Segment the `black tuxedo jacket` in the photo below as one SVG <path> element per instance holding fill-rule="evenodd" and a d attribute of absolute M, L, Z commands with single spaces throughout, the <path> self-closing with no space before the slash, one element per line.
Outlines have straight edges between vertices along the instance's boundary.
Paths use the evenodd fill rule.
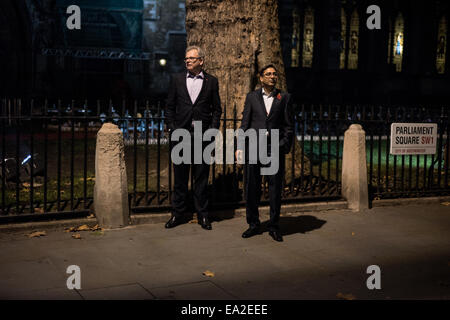
<path fill-rule="evenodd" d="M 265 129 L 269 131 L 272 129 L 279 129 L 279 145 L 281 151 L 287 154 L 291 149 L 294 131 L 293 116 L 291 101 L 291 94 L 275 89 L 274 98 L 269 114 L 267 114 L 262 94 L 262 88 L 249 93 L 248 92 L 245 102 L 244 109 L 242 115 L 241 129 L 245 131 L 251 128 L 255 129 L 259 134 L 259 129 Z"/>
<path fill-rule="evenodd" d="M 192 103 L 186 85 L 187 72 L 180 73 L 172 75 L 167 102 L 167 112 L 166 114 L 168 127 L 171 131 L 180 128 L 191 130 L 192 121 L 202 121 L 202 126 L 203 132 L 209 128 L 219 128 L 220 124 L 220 118 L 222 111 L 220 102 L 218 82 L 217 78 L 208 74 L 203 71 L 204 77 L 202 87 L 198 97 L 194 103 Z"/>

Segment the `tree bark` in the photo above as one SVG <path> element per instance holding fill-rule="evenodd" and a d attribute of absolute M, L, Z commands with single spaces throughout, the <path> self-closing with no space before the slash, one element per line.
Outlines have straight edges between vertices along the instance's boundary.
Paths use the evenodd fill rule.
<path fill-rule="evenodd" d="M 205 52 L 205 71 L 210 73 L 219 79 L 219 87 L 222 104 L 228 118 L 233 117 L 234 107 L 239 117 L 243 109 L 246 94 L 256 88 L 259 82 L 257 76 L 258 70 L 266 64 L 273 63 L 277 68 L 280 75 L 278 85 L 282 90 L 286 90 L 286 81 L 279 37 L 278 5 L 276 0 L 253 1 L 249 0 L 186 0 L 186 19 L 187 45 L 199 45 Z"/>

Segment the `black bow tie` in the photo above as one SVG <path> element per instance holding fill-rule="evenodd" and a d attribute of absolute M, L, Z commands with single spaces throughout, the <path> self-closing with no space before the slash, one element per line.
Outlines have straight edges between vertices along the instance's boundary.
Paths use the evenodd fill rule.
<path fill-rule="evenodd" d="M 188 74 L 188 78 L 195 78 L 193 79 L 197 78 L 202 79 L 204 78 L 200 75 L 195 76 L 191 74 Z"/>

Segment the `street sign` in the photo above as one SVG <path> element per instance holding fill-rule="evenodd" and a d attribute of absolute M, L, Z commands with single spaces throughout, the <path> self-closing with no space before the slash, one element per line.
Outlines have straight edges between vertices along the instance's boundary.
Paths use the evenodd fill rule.
<path fill-rule="evenodd" d="M 392 123 L 391 128 L 391 139 L 390 154 L 395 155 L 409 155 L 432 154 L 436 154 L 437 130 L 437 123 Z"/>

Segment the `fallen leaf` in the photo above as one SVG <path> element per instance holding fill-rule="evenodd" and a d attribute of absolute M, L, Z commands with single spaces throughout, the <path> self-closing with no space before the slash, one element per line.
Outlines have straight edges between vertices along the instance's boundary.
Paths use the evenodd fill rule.
<path fill-rule="evenodd" d="M 77 239 L 82 239 L 80 234 L 76 234 L 72 235 L 72 238 Z"/>
<path fill-rule="evenodd" d="M 26 182 L 21 184 L 23 185 L 22 186 L 26 188 L 31 188 L 31 184 Z M 33 183 L 33 188 L 37 188 L 43 186 L 43 184 L 35 183 Z"/>
<path fill-rule="evenodd" d="M 76 227 L 68 227 L 70 228 L 65 228 L 65 232 L 75 232 L 76 231 Z"/>
<path fill-rule="evenodd" d="M 103 229 L 101 228 L 100 228 L 98 224 L 96 225 L 89 230 L 94 231 L 100 231 Z"/>
<path fill-rule="evenodd" d="M 93 218 L 96 216 L 94 214 L 90 214 L 87 218 Z"/>
<path fill-rule="evenodd" d="M 356 233 L 352 232 L 352 236 L 356 235 L 354 234 Z"/>
<path fill-rule="evenodd" d="M 198 221 L 195 217 L 194 219 L 191 220 L 187 223 L 198 223 Z"/>
<path fill-rule="evenodd" d="M 36 231 L 38 232 L 34 232 L 28 235 L 29 238 L 44 236 L 46 236 L 46 232 L 44 231 Z"/>
<path fill-rule="evenodd" d="M 204 275 L 208 277 L 214 277 L 215 274 L 212 272 L 208 270 L 207 270 L 203 272 L 203 276 Z"/>
<path fill-rule="evenodd" d="M 79 178 L 79 181 L 83 182 L 84 180 L 85 182 L 85 179 L 83 178 Z M 90 178 L 86 178 L 86 180 L 87 181 L 91 181 L 94 179 Z"/>
<path fill-rule="evenodd" d="M 445 206 L 450 206 L 450 202 L 442 202 L 441 204 Z"/>
<path fill-rule="evenodd" d="M 336 298 L 347 300 L 354 300 L 357 298 L 351 294 L 344 294 L 340 292 L 336 295 L 338 297 Z"/>
<path fill-rule="evenodd" d="M 42 208 L 35 208 L 34 211 L 36 213 L 44 213 L 44 209 Z"/>
<path fill-rule="evenodd" d="M 76 227 L 76 231 L 87 231 L 91 230 L 89 226 L 85 225 L 83 225 L 81 226 L 77 228 Z"/>

